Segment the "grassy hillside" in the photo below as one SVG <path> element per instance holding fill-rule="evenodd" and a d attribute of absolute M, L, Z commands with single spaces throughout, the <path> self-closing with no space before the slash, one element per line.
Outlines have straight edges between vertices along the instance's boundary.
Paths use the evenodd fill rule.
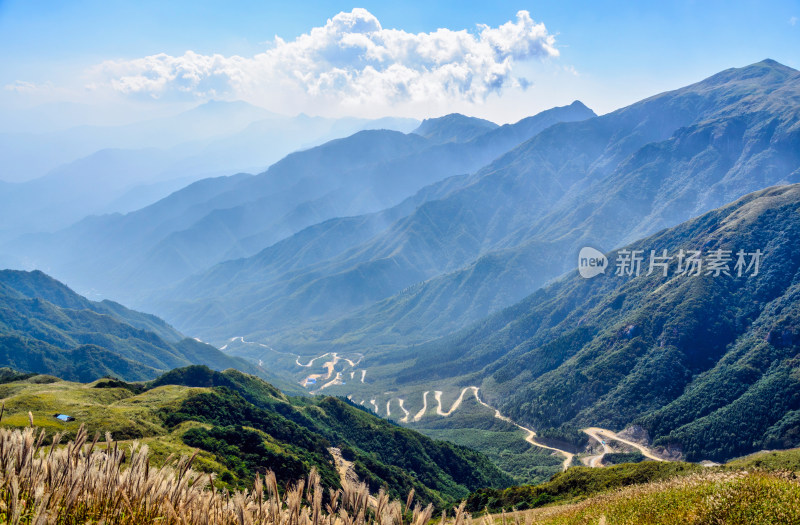
<path fill-rule="evenodd" d="M 493 489 L 484 489 L 471 494 L 467 502 L 467 509 L 473 512 L 511 510 L 522 510 L 539 507 L 550 504 L 576 501 L 599 493 L 608 492 L 627 486 L 665 480 L 701 472 L 704 468 L 696 464 L 676 462 L 645 462 L 624 464 L 601 468 L 594 468 L 578 466 L 556 474 L 548 481 L 540 484 L 516 486 L 501 490 Z"/>
<path fill-rule="evenodd" d="M 785 471 L 800 472 L 800 449 L 791 449 L 787 450 L 760 451 L 756 453 L 733 460 L 727 463 L 728 466 L 746 470 L 755 469 L 773 471 Z"/>
<path fill-rule="evenodd" d="M 720 465 L 708 467 L 682 462 L 658 462 L 628 463 L 601 468 L 575 467 L 556 474 L 548 481 L 540 484 L 515 486 L 504 489 L 484 489 L 471 494 L 467 501 L 467 510 L 474 513 L 526 510 L 549 506 L 554 508 L 542 514 L 571 515 L 575 502 L 584 502 L 578 507 L 585 510 L 603 506 L 613 501 L 612 512 L 634 513 L 646 524 L 648 519 L 656 519 L 655 523 L 669 523 L 668 519 L 676 519 L 675 523 L 684 522 L 674 517 L 694 513 L 704 516 L 709 509 L 702 498 L 711 494 L 728 501 L 728 511 L 735 497 L 729 493 L 740 493 L 745 498 L 737 507 L 736 512 L 750 512 L 751 519 L 770 506 L 763 502 L 753 502 L 754 498 L 760 491 L 776 507 L 769 510 L 777 516 L 790 510 L 785 507 L 800 494 L 800 448 L 782 451 L 764 451 Z M 668 502 L 683 495 L 687 499 L 678 504 L 674 514 L 667 508 Z M 617 494 L 628 494 L 625 498 L 616 498 Z M 631 500 L 627 505 L 622 502 L 627 498 Z"/>
<path fill-rule="evenodd" d="M 88 384 L 72 383 L 45 376 L 17 377 L 6 373 L 8 381 L 0 385 L 0 400 L 6 405 L 2 425 L 20 427 L 28 425 L 30 411 L 37 427 L 74 436 L 82 424 L 91 432 L 110 432 L 115 439 L 140 441 L 149 445 L 157 460 L 172 454 L 187 454 L 198 448 L 197 468 L 217 473 L 222 484 L 231 487 L 244 487 L 251 483 L 257 474 L 271 470 L 286 483 L 304 478 L 315 467 L 325 487 L 340 488 L 340 477 L 328 448 L 338 447 L 357 475 L 375 492 L 382 488 L 395 497 L 404 497 L 413 488 L 420 500 L 440 506 L 466 496 L 471 491 L 488 486 L 502 487 L 512 483 L 486 457 L 466 448 L 434 440 L 376 417 L 342 400 L 330 397 L 290 398 L 258 378 L 232 370 L 221 373 L 195 366 L 173 371 L 148 384 L 134 384 L 105 379 Z M 75 418 L 73 422 L 61 422 L 52 416 L 61 412 Z"/>
<path fill-rule="evenodd" d="M 498 523 L 507 518 L 544 525 L 565 525 L 593 523 L 614 523 L 642 525 L 704 524 L 715 523 L 742 525 L 800 523 L 800 485 L 795 477 L 779 473 L 709 471 L 646 484 L 629 486 L 620 490 L 604 493 L 574 504 L 552 506 L 496 517 L 493 522 Z"/>
<path fill-rule="evenodd" d="M 45 433 L 33 428 L 18 429 L 0 428 L 0 468 L 6 474 L 0 477 L 0 520 L 11 523 L 106 523 L 116 525 L 184 524 L 225 525 L 259 523 L 274 525 L 333 525 L 338 522 L 372 525 L 426 525 L 435 514 L 431 505 L 423 509 L 410 493 L 404 504 L 381 491 L 372 499 L 366 486 L 344 480 L 342 489 L 327 491 L 315 469 L 298 484 L 284 484 L 271 472 L 256 477 L 250 491 L 217 491 L 208 486 L 214 481 L 194 470 L 198 456 L 185 456 L 153 469 L 149 447 L 135 443 L 128 447 L 107 437 L 105 442 L 91 438 L 82 425 L 72 440 L 61 446 L 44 444 Z M 508 522 L 557 524 L 586 523 L 628 523 L 632 524 L 719 523 L 750 525 L 799 522 L 800 484 L 793 473 L 747 472 L 717 469 L 691 473 L 682 472 L 668 480 L 662 474 L 622 472 L 620 466 L 570 477 L 568 472 L 546 484 L 551 492 L 569 497 L 577 491 L 582 497 L 590 490 L 600 491 L 576 503 L 554 504 L 528 511 L 481 517 L 485 525 Z M 465 525 L 474 522 L 463 503 L 441 515 L 440 525 Z M 623 477 L 634 483 L 614 491 Z M 629 467 L 641 470 L 641 464 Z"/>

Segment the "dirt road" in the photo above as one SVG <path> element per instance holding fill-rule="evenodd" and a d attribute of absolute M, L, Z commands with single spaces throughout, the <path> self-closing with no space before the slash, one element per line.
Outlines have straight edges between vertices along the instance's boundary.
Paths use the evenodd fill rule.
<path fill-rule="evenodd" d="M 657 461 L 666 461 L 657 455 L 650 449 L 638 443 L 619 437 L 615 432 L 597 427 L 590 427 L 583 430 L 586 433 L 595 439 L 601 442 L 611 440 L 615 440 L 630 446 L 640 451 L 643 455 L 649 459 Z M 603 453 L 611 452 L 610 448 Z M 604 448 L 608 448 L 605 444 Z"/>

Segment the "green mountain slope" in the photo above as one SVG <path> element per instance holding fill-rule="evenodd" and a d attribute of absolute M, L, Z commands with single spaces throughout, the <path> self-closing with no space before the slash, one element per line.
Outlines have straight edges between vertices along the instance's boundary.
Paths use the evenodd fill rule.
<path fill-rule="evenodd" d="M 257 473 L 274 470 L 282 484 L 289 484 L 305 477 L 316 466 L 326 487 L 340 487 L 340 477 L 329 448 L 337 447 L 359 476 L 376 490 L 384 486 L 393 497 L 404 498 L 412 487 L 420 500 L 441 506 L 454 501 L 481 487 L 506 487 L 511 482 L 485 457 L 471 450 L 444 442 L 432 440 L 409 429 L 404 429 L 334 397 L 298 398 L 288 397 L 264 381 L 237 371 L 214 372 L 206 367 L 195 366 L 171 371 L 146 385 L 104 380 L 89 384 L 69 383 L 40 376 L 0 383 L 0 398 L 6 405 L 3 425 L 22 426 L 27 424 L 27 411 L 33 411 L 35 424 L 50 429 L 74 432 L 80 424 L 86 424 L 89 433 L 109 431 L 118 439 L 141 439 L 160 458 L 169 453 L 191 454 L 193 448 L 200 449 L 199 468 L 217 473 L 221 481 L 229 486 L 248 487 Z M 75 418 L 73 422 L 63 423 L 51 417 L 54 412 L 66 413 Z"/>
<path fill-rule="evenodd" d="M 0 290 L 7 296 L 21 296 L 28 299 L 41 299 L 50 303 L 58 308 L 76 310 L 89 310 L 98 314 L 115 317 L 136 328 L 154 333 L 163 339 L 174 342 L 184 339 L 183 335 L 159 318 L 155 316 L 131 310 L 117 303 L 107 300 L 100 302 L 91 301 L 77 294 L 63 284 L 53 279 L 40 271 L 29 272 L 6 270 L 0 272 Z"/>
<path fill-rule="evenodd" d="M 25 272 L 5 270 L 0 272 L 0 365 L 28 372 L 56 375 L 71 380 L 90 381 L 109 374 L 129 380 L 151 379 L 165 370 L 190 364 L 206 364 L 218 369 L 234 367 L 266 376 L 266 372 L 239 358 L 228 356 L 212 346 L 183 336 L 157 317 L 133 311 L 110 301 L 97 302 L 89 301 L 41 272 Z"/>
<path fill-rule="evenodd" d="M 381 358 L 385 361 L 403 360 L 405 370 L 392 375 L 396 384 L 419 390 L 441 381 L 481 385 L 486 400 L 512 419 L 535 428 L 600 426 L 619 429 L 633 424 L 642 425 L 656 445 L 681 450 L 688 460 L 722 460 L 763 448 L 800 446 L 800 373 L 798 337 L 800 251 L 795 241 L 800 233 L 800 184 L 759 191 L 729 205 L 635 243 L 624 249 L 673 253 L 700 249 L 705 256 L 715 250 L 764 252 L 757 275 L 753 267 L 738 276 L 736 254 L 728 264 L 731 276 L 702 273 L 696 277 L 679 274 L 677 257 L 670 261 L 666 278 L 658 266 L 650 276 L 646 260 L 638 277 L 615 275 L 615 264 L 621 251 L 609 253 L 610 269 L 603 275 L 588 280 L 574 274 L 454 336 Z"/>

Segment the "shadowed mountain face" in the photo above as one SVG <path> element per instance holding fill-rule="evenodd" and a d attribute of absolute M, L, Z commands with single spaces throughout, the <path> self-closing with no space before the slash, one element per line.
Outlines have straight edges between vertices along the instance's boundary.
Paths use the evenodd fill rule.
<path fill-rule="evenodd" d="M 429 344 L 373 358 L 377 362 L 404 362 L 404 369 L 391 378 L 413 392 L 444 381 L 481 381 L 485 398 L 512 419 L 537 428 L 599 426 L 618 428 L 639 423 L 659 446 L 678 446 L 689 460 L 722 460 L 765 448 L 800 446 L 800 329 L 800 249 L 795 241 L 800 233 L 800 183 L 759 191 L 724 207 L 608 254 L 608 271 L 588 280 L 574 273 L 464 331 Z M 644 257 L 640 272 L 623 273 L 625 256 L 637 251 Z M 700 250 L 700 267 L 691 267 L 678 256 Z M 649 266 L 651 250 L 672 259 L 657 259 L 652 273 Z"/>
<path fill-rule="evenodd" d="M 248 259 L 230 262 L 188 280 L 148 304 L 186 330 L 216 340 L 244 334 L 300 351 L 313 351 L 346 341 L 347 348 L 371 348 L 423 341 L 453 331 L 518 300 L 570 268 L 580 247 L 586 244 L 608 249 L 685 220 L 762 187 L 798 180 L 800 162 L 800 130 L 798 126 L 799 72 L 769 60 L 743 68 L 728 70 L 693 85 L 653 97 L 601 117 L 552 125 L 471 175 L 460 179 L 445 195 L 419 200 L 411 214 L 395 211 L 345 220 L 364 229 L 343 238 L 340 250 L 326 250 L 302 267 L 286 265 L 280 254 L 296 254 L 302 245 L 336 242 L 334 222 L 305 231 Z M 471 144 L 510 130 L 502 126 L 464 144 Z"/>
<path fill-rule="evenodd" d="M 0 365 L 26 372 L 55 375 L 68 380 L 90 381 L 106 375 L 111 375 L 128 380 L 152 379 L 165 370 L 189 364 L 204 364 L 217 369 L 236 368 L 266 377 L 273 377 L 242 359 L 226 355 L 212 346 L 183 336 L 157 317 L 130 310 L 112 301 L 94 302 L 88 300 L 41 272 L 25 272 L 6 270 L 0 273 Z"/>

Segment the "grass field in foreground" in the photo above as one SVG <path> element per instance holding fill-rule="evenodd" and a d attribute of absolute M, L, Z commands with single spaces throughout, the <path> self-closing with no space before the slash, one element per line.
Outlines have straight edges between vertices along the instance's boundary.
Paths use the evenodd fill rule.
<path fill-rule="evenodd" d="M 795 474 L 786 472 L 746 471 L 729 471 L 715 470 L 664 481 L 626 487 L 622 489 L 594 496 L 578 503 L 548 507 L 493 516 L 495 523 L 517 523 L 529 525 L 570 525 L 585 524 L 628 525 L 723 524 L 736 525 L 785 524 L 800 524 L 800 483 Z"/>

